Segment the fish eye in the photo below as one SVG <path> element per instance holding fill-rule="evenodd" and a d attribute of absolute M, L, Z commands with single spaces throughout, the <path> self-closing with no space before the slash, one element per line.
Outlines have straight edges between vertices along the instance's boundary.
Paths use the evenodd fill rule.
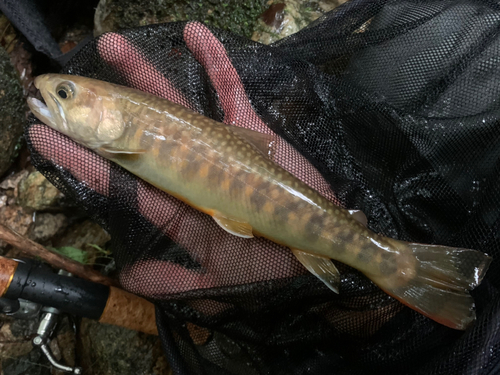
<path fill-rule="evenodd" d="M 61 83 L 56 89 L 56 92 L 58 96 L 62 99 L 66 99 L 72 97 L 73 93 L 72 87 L 69 85 L 65 83 Z"/>

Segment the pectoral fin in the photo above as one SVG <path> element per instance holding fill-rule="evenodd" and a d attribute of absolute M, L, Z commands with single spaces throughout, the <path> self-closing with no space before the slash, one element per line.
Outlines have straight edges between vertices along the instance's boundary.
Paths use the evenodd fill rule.
<path fill-rule="evenodd" d="M 340 277 L 339 273 L 336 267 L 329 258 L 319 256 L 310 254 L 297 249 L 291 249 L 293 253 L 305 268 L 314 275 L 318 277 L 325 285 L 333 291 L 338 294 L 339 293 Z"/>
<path fill-rule="evenodd" d="M 250 238 L 254 237 L 252 233 L 252 226 L 248 223 L 235 218 L 231 218 L 224 215 L 216 211 L 212 216 L 217 224 L 223 229 L 229 233 L 233 235 L 238 236 L 244 238 Z"/>

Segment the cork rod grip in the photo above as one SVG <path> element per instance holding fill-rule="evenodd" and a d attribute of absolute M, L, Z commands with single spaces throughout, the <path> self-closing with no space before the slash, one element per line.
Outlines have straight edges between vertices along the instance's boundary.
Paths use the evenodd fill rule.
<path fill-rule="evenodd" d="M 99 321 L 100 322 L 124 327 L 149 334 L 158 335 L 155 318 L 155 308 L 152 303 L 140 297 L 120 289 L 111 286 L 107 302 Z"/>
<path fill-rule="evenodd" d="M 15 272 L 17 268 L 18 262 L 14 260 L 0 256 L 0 297 L 4 296 L 10 285 L 14 276 Z"/>

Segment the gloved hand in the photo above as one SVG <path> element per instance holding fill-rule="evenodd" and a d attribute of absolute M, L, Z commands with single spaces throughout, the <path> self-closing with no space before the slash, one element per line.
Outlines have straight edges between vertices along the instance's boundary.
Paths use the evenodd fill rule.
<path fill-rule="evenodd" d="M 182 246 L 202 267 L 203 271 L 189 269 L 173 262 L 149 259 L 141 260 L 122 270 L 120 280 L 123 286 L 130 291 L 150 297 L 158 297 L 196 289 L 245 284 L 296 276 L 306 272 L 288 249 L 261 238 L 244 239 L 229 234 L 218 227 L 212 219 L 141 180 L 137 179 L 137 206 L 140 213 L 169 237 Z M 187 47 L 204 69 L 217 93 L 224 115 L 224 123 L 242 127 L 268 134 L 274 134 L 256 114 L 245 92 L 244 87 L 223 46 L 215 36 L 202 24 L 194 22 L 186 24 L 183 35 Z M 110 177 L 110 162 L 42 124 L 36 124 L 29 129 L 30 133 L 46 133 L 44 137 L 33 137 L 33 146 L 44 158 L 49 159 L 69 172 L 86 186 L 104 196 L 108 196 L 113 181 Z M 115 69 L 117 73 L 124 77 L 130 86 L 159 96 L 193 109 L 188 99 L 167 79 L 129 42 L 121 35 L 112 33 L 102 36 L 97 43 L 97 49 L 102 59 Z M 334 194 L 322 176 L 307 160 L 285 141 L 276 136 L 271 152 L 274 161 L 329 199 L 338 204 Z M 43 138 L 54 140 L 50 145 L 39 140 Z M 181 70 L 177 74 L 186 74 Z"/>

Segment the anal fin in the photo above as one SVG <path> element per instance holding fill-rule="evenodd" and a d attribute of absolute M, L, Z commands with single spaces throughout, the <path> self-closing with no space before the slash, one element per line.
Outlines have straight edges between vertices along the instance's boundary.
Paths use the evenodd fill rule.
<path fill-rule="evenodd" d="M 306 269 L 321 280 L 327 287 L 333 291 L 338 294 L 339 293 L 340 277 L 339 273 L 336 267 L 329 258 L 324 257 L 315 255 L 296 249 L 290 249 L 296 257 Z"/>
<path fill-rule="evenodd" d="M 215 211 L 212 216 L 215 221 L 219 226 L 230 234 L 244 238 L 250 238 L 254 237 L 252 231 L 252 227 L 249 223 L 242 221 L 238 219 L 229 217 L 217 211 Z"/>

